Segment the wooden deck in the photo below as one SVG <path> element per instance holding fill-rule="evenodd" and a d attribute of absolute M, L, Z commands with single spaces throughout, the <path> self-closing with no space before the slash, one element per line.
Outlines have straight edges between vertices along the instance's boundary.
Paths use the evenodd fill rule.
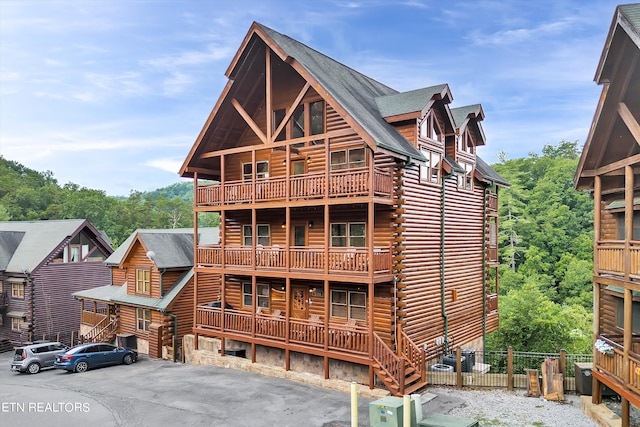
<path fill-rule="evenodd" d="M 290 318 L 288 324 L 284 316 L 277 316 L 258 314 L 237 310 L 228 309 L 224 311 L 224 322 L 222 322 L 223 314 L 220 308 L 198 306 L 196 312 L 195 328 L 205 331 L 218 332 L 212 335 L 232 335 L 251 342 L 253 338 L 260 338 L 268 340 L 274 343 L 299 344 L 309 348 L 324 349 L 337 352 L 346 352 L 352 355 L 369 356 L 369 330 L 365 327 L 330 323 L 326 328 L 324 323 Z"/>
<path fill-rule="evenodd" d="M 366 248 L 329 248 L 326 252 L 324 247 L 296 247 L 284 248 L 276 246 L 256 247 L 254 256 L 253 248 L 240 246 L 223 248 L 219 245 L 200 245 L 197 249 L 197 256 L 196 265 L 206 267 L 222 267 L 224 262 L 225 267 L 287 271 L 287 259 L 289 262 L 288 267 L 290 271 L 300 271 L 321 272 L 326 268 L 330 273 L 365 274 L 372 269 L 374 273 L 390 273 L 392 266 L 392 256 L 391 247 L 374 249 L 373 259 L 370 263 Z"/>
<path fill-rule="evenodd" d="M 327 174 L 323 173 L 316 173 L 292 176 L 287 184 L 286 176 L 263 178 L 252 180 L 228 181 L 223 184 L 218 183 L 196 186 L 196 203 L 198 207 L 278 201 L 304 200 L 340 197 L 378 197 L 391 199 L 393 191 L 393 176 L 391 170 L 374 169 L 372 181 L 368 169 L 364 168 L 333 171 Z"/>
<path fill-rule="evenodd" d="M 594 351 L 594 359 L 593 366 L 608 377 L 616 382 L 611 388 L 615 390 L 619 388 L 631 391 L 636 397 L 640 395 L 640 354 L 630 350 L 628 352 L 628 358 L 625 354 L 624 348 L 619 342 L 623 337 L 608 337 L 601 335 L 598 338 L 610 345 L 613 349 L 613 354 L 605 354 L 598 351 Z M 636 349 L 640 343 L 634 342 Z M 613 384 L 606 384 L 610 386 Z"/>

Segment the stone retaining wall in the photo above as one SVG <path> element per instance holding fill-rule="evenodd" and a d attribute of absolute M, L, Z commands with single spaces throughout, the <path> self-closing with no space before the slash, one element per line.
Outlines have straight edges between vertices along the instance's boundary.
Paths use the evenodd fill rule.
<path fill-rule="evenodd" d="M 330 361 L 330 379 L 326 380 L 322 371 L 323 361 L 321 357 L 291 352 L 291 370 L 287 371 L 284 368 L 284 350 L 276 349 L 257 345 L 256 354 L 257 363 L 252 363 L 250 359 L 231 356 L 219 356 L 220 339 L 200 336 L 198 338 L 198 350 L 194 350 L 194 335 L 184 335 L 183 343 L 184 362 L 196 365 L 207 365 L 240 370 L 289 380 L 343 392 L 350 393 L 351 379 L 355 378 L 358 383 L 358 395 L 374 399 L 379 399 L 390 394 L 386 389 L 376 388 L 372 390 L 368 388 L 368 367 L 334 360 Z M 250 355 L 250 344 L 228 340 L 224 349 L 245 349 L 248 356 Z M 366 370 L 366 377 L 362 374 Z"/>

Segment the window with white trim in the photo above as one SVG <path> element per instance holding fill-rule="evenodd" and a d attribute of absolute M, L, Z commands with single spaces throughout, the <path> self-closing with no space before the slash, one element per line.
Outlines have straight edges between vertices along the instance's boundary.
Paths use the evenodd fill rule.
<path fill-rule="evenodd" d="M 11 297 L 15 299 L 24 299 L 25 295 L 25 284 L 23 283 L 12 283 L 11 290 Z"/>
<path fill-rule="evenodd" d="M 473 190 L 473 171 L 474 169 L 473 164 L 465 162 L 460 162 L 460 166 L 464 167 L 464 172 L 457 174 L 458 182 L 458 187 L 464 189 L 469 190 Z"/>
<path fill-rule="evenodd" d="M 256 283 L 256 289 L 257 295 L 256 306 L 259 308 L 270 308 L 270 285 L 263 283 Z M 248 283 L 243 283 L 242 304 L 246 307 L 252 307 L 252 299 L 253 294 L 252 289 L 252 284 L 247 282 Z"/>
<path fill-rule="evenodd" d="M 366 321 L 366 293 L 358 291 L 332 290 L 331 293 L 331 317 Z"/>
<path fill-rule="evenodd" d="M 270 224 L 258 224 L 257 227 L 257 245 L 270 246 Z M 252 225 L 243 225 L 243 246 L 252 246 Z"/>
<path fill-rule="evenodd" d="M 425 164 L 420 166 L 420 181 L 425 182 L 440 183 L 441 175 L 441 166 L 442 154 L 428 149 L 423 148 L 421 151 L 427 160 Z"/>
<path fill-rule="evenodd" d="M 352 223 L 331 223 L 331 247 L 362 247 L 366 246 L 366 224 L 362 222 Z"/>
<path fill-rule="evenodd" d="M 136 308 L 137 330 L 146 331 L 150 331 L 151 315 L 151 311 L 148 309 Z"/>
<path fill-rule="evenodd" d="M 150 293 L 150 289 L 151 271 L 147 269 L 136 269 L 136 293 L 143 293 L 147 294 Z"/>
<path fill-rule="evenodd" d="M 14 331 L 21 331 L 23 322 L 22 319 L 23 318 L 16 317 L 12 317 L 11 320 L 11 330 Z"/>
<path fill-rule="evenodd" d="M 256 167 L 256 179 L 265 178 L 269 178 L 269 165 L 268 161 L 257 161 L 255 165 Z M 243 163 L 242 165 L 243 177 L 243 181 L 251 181 L 253 177 L 253 172 L 252 163 Z"/>

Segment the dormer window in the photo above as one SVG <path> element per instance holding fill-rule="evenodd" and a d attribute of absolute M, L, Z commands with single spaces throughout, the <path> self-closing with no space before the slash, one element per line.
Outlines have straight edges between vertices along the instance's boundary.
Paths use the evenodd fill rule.
<path fill-rule="evenodd" d="M 419 134 L 420 138 L 431 139 L 435 141 L 440 141 L 440 131 L 438 122 L 432 110 L 424 116 L 422 120 L 419 125 Z"/>

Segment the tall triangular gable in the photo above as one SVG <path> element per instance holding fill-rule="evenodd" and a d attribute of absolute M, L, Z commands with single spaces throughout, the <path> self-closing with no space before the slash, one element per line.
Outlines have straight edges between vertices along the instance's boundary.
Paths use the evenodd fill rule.
<path fill-rule="evenodd" d="M 282 145 L 275 142 L 267 135 L 277 135 L 276 130 L 270 128 L 270 88 L 265 83 L 271 73 L 269 64 L 273 61 L 272 52 L 282 64 L 289 64 L 304 81 L 294 102 L 288 110 L 288 116 L 309 89 L 314 90 L 333 107 L 370 147 L 385 151 L 398 158 L 424 160 L 424 156 L 381 116 L 376 101 L 378 97 L 398 93 L 392 89 L 316 51 L 301 43 L 260 24 L 254 22 L 226 72 L 229 80 L 180 170 L 181 176 L 192 177 L 194 172 L 205 171 L 201 166 L 206 161 L 208 152 L 223 150 L 233 151 L 234 147 L 227 145 L 230 141 L 240 141 L 239 132 L 245 132 L 248 126 L 261 142 L 274 146 Z M 263 128 L 254 122 L 252 113 L 266 104 Z M 250 74 L 267 76 L 251 80 L 245 77 Z M 263 92 L 265 97 L 251 95 Z M 242 123 L 242 131 L 237 127 Z M 261 104 L 257 105 L 256 98 Z"/>

